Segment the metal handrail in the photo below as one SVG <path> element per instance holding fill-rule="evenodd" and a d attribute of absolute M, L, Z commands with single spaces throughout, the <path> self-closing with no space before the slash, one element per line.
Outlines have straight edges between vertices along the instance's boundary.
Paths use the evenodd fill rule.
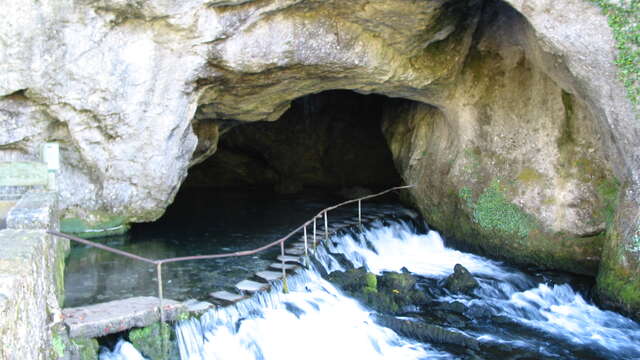
<path fill-rule="evenodd" d="M 227 257 L 252 255 L 270 248 L 286 241 L 292 236 L 304 228 L 310 225 L 314 220 L 330 211 L 345 205 L 381 196 L 392 191 L 411 188 L 416 185 L 405 185 L 391 188 L 381 192 L 350 200 L 328 207 L 320 211 L 312 218 L 293 230 L 285 236 L 266 245 L 250 250 L 227 253 L 167 258 L 154 260 L 101 244 L 53 230 L 48 231 L 49 234 L 81 243 L 123 256 L 156 265 L 161 264 L 184 261 L 223 258 Z"/>
<path fill-rule="evenodd" d="M 156 265 L 159 301 L 160 319 L 164 323 L 163 298 L 162 273 L 162 264 L 185 261 L 200 260 L 252 255 L 280 244 L 283 266 L 285 262 L 284 257 L 284 243 L 291 237 L 304 228 L 305 254 L 307 253 L 307 239 L 306 228 L 313 222 L 313 238 L 315 247 L 316 233 L 316 219 L 320 217 L 324 217 L 325 235 L 325 239 L 328 238 L 328 212 L 345 205 L 357 202 L 359 220 L 361 223 L 361 201 L 381 196 L 390 192 L 398 190 L 413 188 L 416 185 L 406 185 L 390 188 L 381 192 L 346 201 L 326 208 L 317 213 L 313 218 L 307 221 L 283 237 L 261 247 L 250 250 L 227 253 L 178 257 L 154 260 L 101 244 L 53 230 L 47 230 L 49 234 L 94 247 L 123 256 L 151 264 Z M 285 266 L 282 267 L 284 286 L 284 291 L 287 291 Z"/>

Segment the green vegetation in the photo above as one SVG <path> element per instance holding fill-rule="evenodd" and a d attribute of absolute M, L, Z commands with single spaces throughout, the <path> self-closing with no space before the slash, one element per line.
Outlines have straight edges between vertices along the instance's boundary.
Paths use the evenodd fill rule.
<path fill-rule="evenodd" d="M 128 336 L 131 343 L 148 358 L 159 360 L 165 360 L 173 358 L 173 353 L 175 353 L 174 345 L 171 340 L 171 328 L 170 324 L 157 322 L 144 328 L 134 329 L 130 331 Z"/>
<path fill-rule="evenodd" d="M 484 228 L 495 231 L 516 235 L 522 238 L 526 237 L 535 227 L 535 223 L 528 214 L 524 213 L 519 207 L 513 204 L 506 198 L 498 181 L 493 181 L 490 186 L 485 189 L 478 199 L 473 212 L 474 221 Z"/>
<path fill-rule="evenodd" d="M 60 359 L 64 357 L 65 349 L 66 347 L 64 341 L 59 335 L 55 334 L 54 334 L 52 338 L 52 346 L 56 356 Z"/>
<path fill-rule="evenodd" d="M 462 187 L 459 191 L 458 196 L 464 201 L 469 208 L 473 208 L 474 207 L 473 200 L 473 194 L 472 190 L 468 187 Z"/>
<path fill-rule="evenodd" d="M 620 188 L 620 184 L 616 178 L 604 180 L 597 185 L 597 189 L 598 193 L 602 200 L 604 205 L 603 210 L 603 219 L 606 223 L 608 228 L 610 227 L 613 222 L 618 204 L 618 199 Z"/>
<path fill-rule="evenodd" d="M 534 169 L 533 168 L 525 167 L 518 175 L 516 179 L 518 181 L 523 184 L 536 183 L 541 181 L 544 179 L 543 175 Z"/>
<path fill-rule="evenodd" d="M 375 274 L 371 273 L 367 273 L 365 276 L 366 285 L 364 289 L 365 292 L 373 293 L 377 293 L 377 278 Z"/>
<path fill-rule="evenodd" d="M 628 96 L 635 108 L 636 113 L 640 113 L 640 0 L 621 0 L 617 1 L 605 0 L 589 0 L 600 6 L 604 14 L 607 15 L 609 25 L 612 29 L 618 51 L 616 60 L 619 70 L 619 75 L 626 88 Z"/>

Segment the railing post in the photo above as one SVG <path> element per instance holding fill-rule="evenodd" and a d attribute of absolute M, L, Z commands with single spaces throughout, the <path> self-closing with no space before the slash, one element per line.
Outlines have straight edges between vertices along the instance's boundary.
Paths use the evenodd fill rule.
<path fill-rule="evenodd" d="M 284 241 L 281 241 L 280 245 L 281 249 L 281 262 L 282 266 L 283 284 L 283 293 L 287 294 L 289 292 L 288 287 L 286 275 L 285 264 L 285 260 L 284 255 L 285 257 L 284 246 Z"/>
<path fill-rule="evenodd" d="M 164 325 L 165 321 L 163 305 L 163 296 L 162 273 L 162 262 L 156 262 L 157 278 L 158 287 L 159 305 L 159 311 L 160 321 L 159 332 L 161 339 L 161 349 L 162 353 L 165 353 L 165 342 Z"/>
<path fill-rule="evenodd" d="M 313 248 L 315 252 L 316 246 L 316 222 L 317 216 L 314 216 L 313 225 Z"/>
<path fill-rule="evenodd" d="M 325 241 L 328 240 L 328 218 L 327 211 L 324 212 L 324 216 L 325 234 Z"/>
<path fill-rule="evenodd" d="M 307 227 L 305 224 L 304 229 L 304 252 L 305 256 L 308 256 L 308 252 L 307 237 Z"/>
<path fill-rule="evenodd" d="M 359 199 L 358 202 L 358 215 L 359 223 L 360 225 L 362 224 L 362 220 L 361 203 L 361 199 Z"/>

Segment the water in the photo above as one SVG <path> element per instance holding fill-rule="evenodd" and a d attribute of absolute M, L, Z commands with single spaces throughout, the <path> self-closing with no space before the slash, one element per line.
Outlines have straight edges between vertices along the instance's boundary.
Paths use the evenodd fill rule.
<path fill-rule="evenodd" d="M 288 197 L 262 191 L 189 191 L 185 188 L 161 220 L 151 224 L 136 225 L 128 235 L 95 240 L 107 245 L 153 259 L 230 252 L 253 249 L 273 241 L 297 227 L 322 209 L 340 202 L 345 199 L 318 192 L 310 192 Z M 65 276 L 65 307 L 79 306 L 137 296 L 157 296 L 157 291 L 155 266 L 83 245 L 74 244 L 66 261 Z M 165 297 L 181 301 L 192 298 L 203 299 L 212 291 L 230 288 L 236 283 L 268 267 L 279 253 L 279 248 L 274 248 L 247 258 L 229 258 L 172 263 L 163 266 L 163 273 Z M 362 205 L 365 213 L 391 211 L 398 206 L 387 199 L 387 203 L 367 202 Z M 356 205 L 339 209 L 330 213 L 331 221 L 357 215 Z"/>
<path fill-rule="evenodd" d="M 418 286 L 426 287 L 437 298 L 432 306 L 402 315 L 414 321 L 435 322 L 477 339 L 481 346 L 474 356 L 489 359 L 640 359 L 640 324 L 615 313 L 599 309 L 588 301 L 567 282 L 553 281 L 547 274 L 528 274 L 499 262 L 446 247 L 437 232 L 418 233 L 410 223 L 392 221 L 378 224 L 360 234 L 348 234 L 334 237 L 325 249 L 318 250 L 319 266 L 326 271 L 363 266 L 373 273 L 406 269 L 419 276 Z M 463 350 L 436 344 L 426 344 L 402 337 L 372 321 L 372 311 L 345 295 L 319 276 L 319 271 L 309 270 L 289 280 L 291 294 L 282 294 L 277 288 L 235 306 L 212 311 L 201 318 L 181 322 L 176 327 L 182 360 L 217 359 L 380 359 L 444 359 L 473 358 Z M 478 279 L 481 286 L 470 295 L 450 294 L 440 286 L 444 278 L 450 274 L 456 262 L 465 265 Z M 436 314 L 439 304 L 463 303 L 467 307 L 462 316 L 465 320 L 456 325 L 438 323 Z M 119 352 L 111 353 L 104 351 L 102 360 L 117 359 Z"/>

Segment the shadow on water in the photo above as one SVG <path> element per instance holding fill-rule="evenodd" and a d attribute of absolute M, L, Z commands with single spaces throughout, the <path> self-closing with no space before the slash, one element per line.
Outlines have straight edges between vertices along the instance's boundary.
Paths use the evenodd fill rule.
<path fill-rule="evenodd" d="M 311 191 L 289 196 L 258 190 L 199 190 L 185 189 L 162 218 L 153 223 L 134 225 L 128 235 L 98 239 L 101 243 L 136 254 L 155 259 L 183 256 L 230 252 L 253 249 L 280 238 L 324 208 L 345 200 L 340 197 L 320 191 Z M 156 296 L 155 266 L 75 243 L 67 260 L 65 275 L 66 306 L 70 307 L 136 296 Z M 177 300 L 185 300 L 191 298 L 206 299 L 209 292 L 222 289 L 229 289 L 236 283 L 259 271 L 267 269 L 279 253 L 279 248 L 275 247 L 255 255 L 241 258 L 233 257 L 220 259 L 192 261 L 168 264 L 163 267 L 163 276 L 165 297 Z M 349 206 L 330 212 L 330 219 L 357 216 L 357 206 Z M 363 211 L 367 213 L 381 208 L 380 202 L 371 201 L 363 204 Z M 382 199 L 393 204 L 393 196 Z"/>

